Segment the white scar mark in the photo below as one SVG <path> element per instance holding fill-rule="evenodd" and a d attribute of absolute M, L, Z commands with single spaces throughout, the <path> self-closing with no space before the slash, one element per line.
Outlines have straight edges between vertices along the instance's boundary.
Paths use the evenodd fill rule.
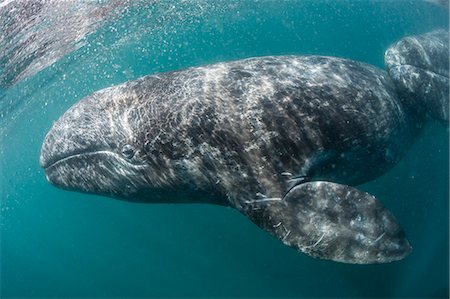
<path fill-rule="evenodd" d="M 316 247 L 323 239 L 326 233 L 325 231 L 320 238 L 312 245 L 306 246 L 304 247 L 307 248 Z"/>
<path fill-rule="evenodd" d="M 379 241 L 386 233 L 387 232 L 383 232 L 378 238 L 373 241 L 375 243 Z"/>
<path fill-rule="evenodd" d="M 279 224 L 273 225 L 273 228 L 277 228 L 281 226 L 282 228 L 285 232 L 285 233 L 282 239 L 280 240 L 284 242 L 284 240 L 290 235 L 291 231 L 291 230 L 286 229 L 286 228 L 282 223 L 282 222 L 277 223 Z"/>
<path fill-rule="evenodd" d="M 130 125 L 129 122 L 129 115 L 131 112 L 130 108 L 128 111 L 127 109 L 122 120 L 123 126 L 124 131 L 126 131 L 128 137 L 131 138 L 133 134 L 133 130 L 132 130 Z"/>
<path fill-rule="evenodd" d="M 291 232 L 291 230 L 288 230 L 282 239 L 282 241 L 283 241 L 288 237 Z"/>
<path fill-rule="evenodd" d="M 250 204 L 263 202 L 274 201 L 280 201 L 283 199 L 281 198 L 263 198 L 265 199 L 249 200 L 245 201 L 246 204 Z"/>
<path fill-rule="evenodd" d="M 276 228 L 280 226 L 281 224 L 282 226 L 282 222 L 277 223 L 279 224 L 273 225 L 273 228 Z"/>
<path fill-rule="evenodd" d="M 324 232 L 317 242 L 312 245 L 312 247 L 315 247 L 321 242 L 325 235 L 325 232 Z"/>

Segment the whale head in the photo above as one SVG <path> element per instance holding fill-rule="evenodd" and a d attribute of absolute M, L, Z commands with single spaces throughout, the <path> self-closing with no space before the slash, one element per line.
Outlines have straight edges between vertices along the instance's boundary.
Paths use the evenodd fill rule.
<path fill-rule="evenodd" d="M 397 92 L 403 100 L 404 104 L 428 116 L 441 122 L 444 126 L 448 126 L 449 122 L 449 31 L 441 29 L 425 34 L 405 37 L 388 48 L 385 54 L 385 63 L 390 76 L 396 86 Z"/>
<path fill-rule="evenodd" d="M 148 195 L 148 190 L 157 190 L 170 182 L 170 178 L 164 176 L 164 169 L 156 174 L 154 170 L 156 162 L 150 158 L 146 149 L 145 134 L 150 134 L 150 121 L 143 111 L 146 107 L 142 104 L 149 101 L 137 95 L 134 89 L 128 85 L 133 83 L 126 84 L 101 90 L 85 98 L 74 105 L 55 122 L 45 138 L 41 149 L 40 164 L 44 169 L 48 181 L 58 187 L 65 189 L 108 196 L 133 201 L 143 201 Z M 159 192 L 153 192 L 153 197 L 157 196 Z"/>

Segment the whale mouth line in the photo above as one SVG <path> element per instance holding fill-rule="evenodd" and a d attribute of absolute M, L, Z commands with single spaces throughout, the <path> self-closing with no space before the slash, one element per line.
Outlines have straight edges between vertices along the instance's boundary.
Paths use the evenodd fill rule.
<path fill-rule="evenodd" d="M 55 167 L 57 165 L 73 159 L 80 158 L 88 156 L 92 156 L 100 154 L 104 154 L 109 155 L 118 156 L 118 155 L 110 151 L 104 150 L 99 150 L 97 151 L 85 152 L 77 153 L 65 156 L 54 161 L 47 165 L 43 166 L 44 170 L 46 171 L 51 168 Z"/>
<path fill-rule="evenodd" d="M 42 166 L 45 172 L 47 172 L 51 169 L 62 163 L 76 159 L 89 157 L 90 156 L 95 156 L 102 155 L 105 157 L 115 158 L 118 161 L 123 161 L 127 165 L 136 169 L 139 169 L 146 166 L 146 162 L 137 163 L 133 163 L 123 158 L 121 155 L 109 150 L 97 150 L 95 151 L 83 152 L 70 154 L 63 157 L 57 159 L 53 161 L 47 165 Z"/>

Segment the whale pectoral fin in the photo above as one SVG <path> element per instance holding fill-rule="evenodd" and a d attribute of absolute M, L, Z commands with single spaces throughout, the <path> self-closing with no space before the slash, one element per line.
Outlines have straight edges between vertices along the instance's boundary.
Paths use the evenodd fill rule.
<path fill-rule="evenodd" d="M 285 244 L 316 258 L 328 259 L 339 262 L 364 264 L 389 262 L 402 259 L 410 252 L 411 248 L 403 231 L 393 216 L 374 196 L 346 185 L 322 181 L 314 181 L 300 184 L 291 189 L 282 199 L 272 199 L 249 201 L 243 206 L 243 211 L 253 222 L 279 239 Z"/>

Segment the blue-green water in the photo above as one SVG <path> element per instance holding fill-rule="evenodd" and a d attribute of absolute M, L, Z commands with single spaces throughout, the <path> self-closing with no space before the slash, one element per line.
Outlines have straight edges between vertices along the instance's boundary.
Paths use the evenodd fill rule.
<path fill-rule="evenodd" d="M 16 83 L 0 86 L 1 128 L 1 297 L 449 297 L 449 291 L 449 145 L 448 130 L 431 121 L 404 159 L 389 173 L 361 187 L 375 195 L 394 213 L 408 235 L 414 251 L 406 259 L 391 264 L 375 265 L 349 265 L 313 259 L 281 244 L 233 209 L 207 205 L 134 204 L 96 196 L 58 190 L 47 182 L 38 162 L 42 140 L 54 121 L 75 102 L 96 90 L 152 73 L 215 62 L 255 56 L 289 54 L 321 54 L 345 57 L 383 67 L 383 54 L 390 44 L 405 36 L 448 27 L 448 13 L 446 9 L 420 1 L 214 1 L 158 1 L 126 6 L 86 37 L 82 46 L 62 57 L 49 67 Z"/>

